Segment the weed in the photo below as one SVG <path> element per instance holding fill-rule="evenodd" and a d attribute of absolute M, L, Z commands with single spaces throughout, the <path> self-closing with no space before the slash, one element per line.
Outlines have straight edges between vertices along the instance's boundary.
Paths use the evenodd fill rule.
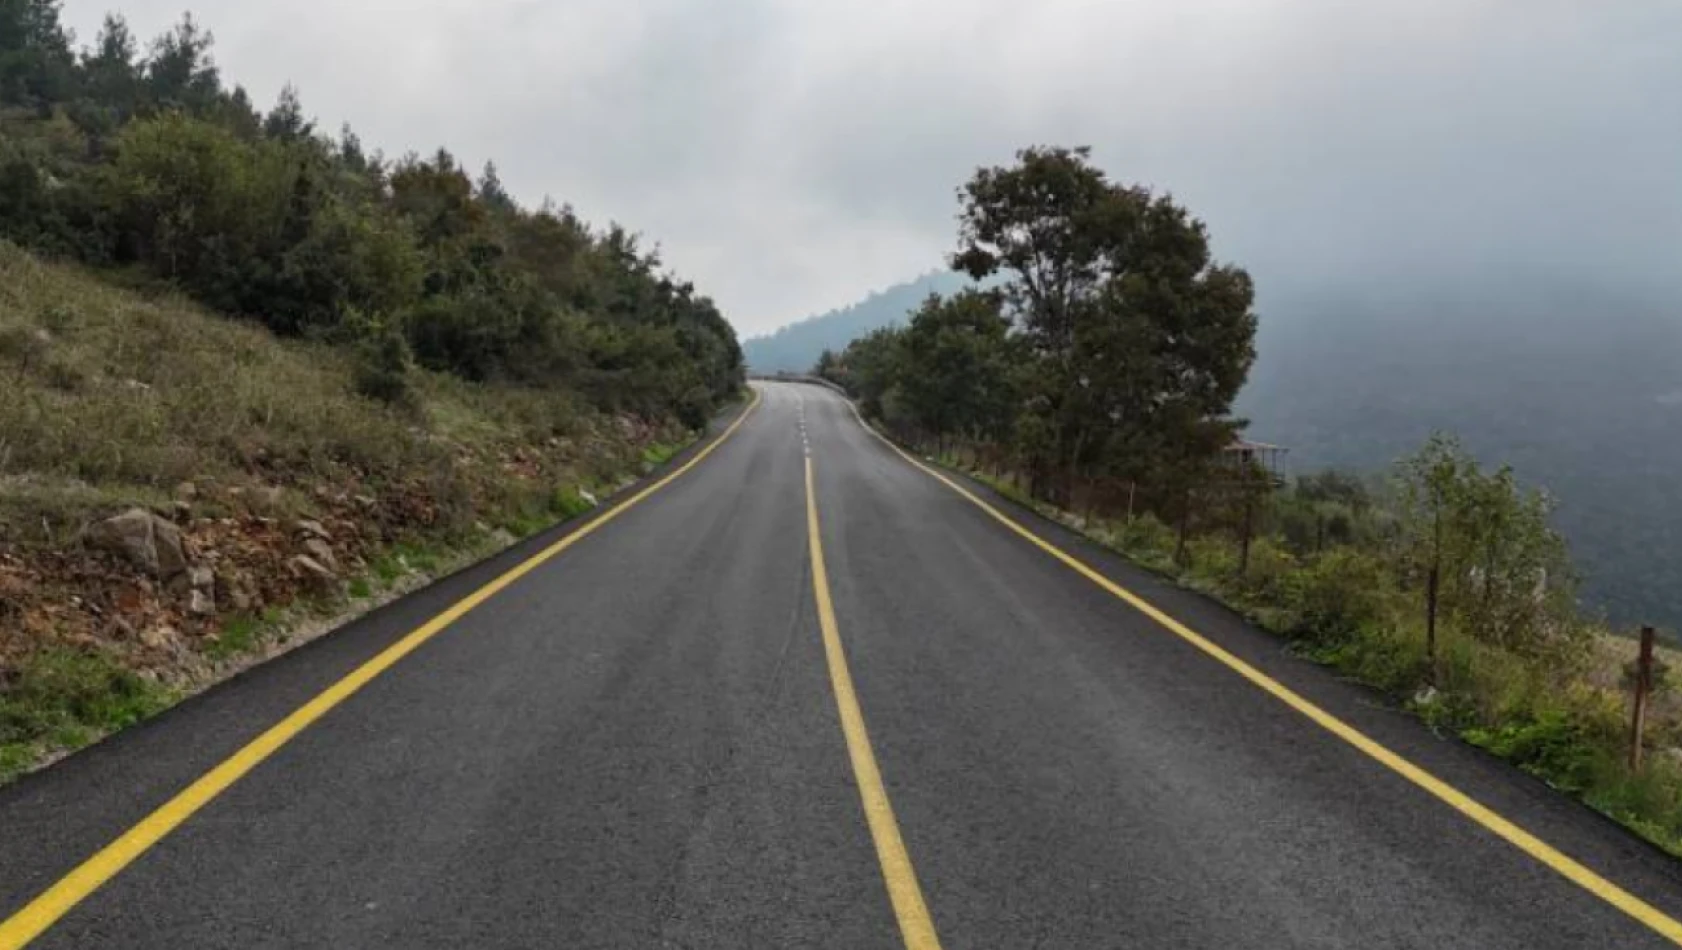
<path fill-rule="evenodd" d="M 585 498 L 578 485 L 556 489 L 551 498 L 549 510 L 563 520 L 576 517 L 593 509 L 596 504 Z"/>
<path fill-rule="evenodd" d="M 5 693 L 0 695 L 0 747 L 24 746 L 48 736 L 69 747 L 80 746 L 97 734 L 120 729 L 166 708 L 174 698 L 172 692 L 129 671 L 102 652 L 54 648 L 36 651 L 21 664 Z"/>
<path fill-rule="evenodd" d="M 210 644 L 206 651 L 212 659 L 219 660 L 250 652 L 256 648 L 259 642 L 263 624 L 259 619 L 243 614 L 230 618 L 224 622 L 223 627 L 217 639 Z"/>

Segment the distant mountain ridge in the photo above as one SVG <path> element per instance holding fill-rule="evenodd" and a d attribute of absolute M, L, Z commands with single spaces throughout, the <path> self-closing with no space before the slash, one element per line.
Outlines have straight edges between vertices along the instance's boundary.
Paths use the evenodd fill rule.
<path fill-rule="evenodd" d="M 1682 463 L 1682 330 L 1673 291 L 1517 271 L 1386 278 L 1376 275 L 1293 287 L 1260 278 L 1258 359 L 1236 408 L 1256 438 L 1288 446 L 1291 470 L 1301 472 L 1329 465 L 1383 472 L 1437 429 L 1456 433 L 1485 465 L 1511 464 L 1520 480 L 1546 489 L 1560 504 L 1554 521 L 1566 536 L 1584 581 L 1584 599 L 1620 624 L 1651 623 L 1674 630 L 1682 625 L 1682 508 L 1674 504 Z"/>
<path fill-rule="evenodd" d="M 905 322 L 908 312 L 919 306 L 931 294 L 948 296 L 974 284 L 966 277 L 953 271 L 933 271 L 917 278 L 873 293 L 857 303 L 787 325 L 768 335 L 746 339 L 742 344 L 744 356 L 750 371 L 758 373 L 799 372 L 810 369 L 825 348 L 840 352 L 851 341 L 881 327 Z"/>

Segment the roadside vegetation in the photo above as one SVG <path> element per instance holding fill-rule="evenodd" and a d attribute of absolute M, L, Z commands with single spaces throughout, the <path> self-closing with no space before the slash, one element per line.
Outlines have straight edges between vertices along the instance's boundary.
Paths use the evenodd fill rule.
<path fill-rule="evenodd" d="M 212 36 L 189 16 L 142 49 L 120 17 L 110 16 L 90 47 L 77 51 L 60 22 L 57 0 L 0 0 L 0 704 L 0 778 L 136 720 L 309 630 L 593 506 L 600 497 L 674 455 L 740 392 L 743 361 L 733 332 L 714 306 L 622 227 L 592 228 L 565 206 L 520 207 L 489 165 L 471 177 L 446 150 L 392 160 L 365 150 L 352 130 L 318 131 L 290 87 L 266 113 L 224 83 L 211 57 Z"/>
<path fill-rule="evenodd" d="M 1204 226 L 1166 197 L 1110 182 L 1082 150 L 1029 149 L 1012 166 L 980 170 L 963 189 L 956 268 L 996 288 L 928 299 L 902 326 L 876 331 L 820 359 L 813 372 L 847 388 L 867 414 L 896 440 L 972 474 L 1008 496 L 1241 611 L 1309 656 L 1388 694 L 1436 728 L 1487 749 L 1589 803 L 1672 852 L 1682 854 L 1682 717 L 1666 651 L 1662 651 L 1642 768 L 1630 767 L 1629 689 L 1635 646 L 1578 609 L 1574 574 L 1564 542 L 1550 525 L 1551 501 L 1508 470 L 1483 468 L 1450 436 L 1437 436 L 1383 478 L 1324 471 L 1286 480 L 1269 468 L 1268 447 L 1243 442 L 1230 407 L 1255 357 L 1251 283 L 1244 271 L 1211 261 Z"/>

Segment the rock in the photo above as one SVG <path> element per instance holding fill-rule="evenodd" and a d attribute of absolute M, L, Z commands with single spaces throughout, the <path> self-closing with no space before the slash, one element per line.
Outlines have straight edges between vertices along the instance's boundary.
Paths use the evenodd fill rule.
<path fill-rule="evenodd" d="M 194 565 L 187 569 L 186 574 L 188 585 L 194 590 L 208 591 L 213 589 L 216 581 L 215 573 L 210 567 L 202 565 Z"/>
<path fill-rule="evenodd" d="M 352 497 L 355 504 L 365 509 L 374 509 L 377 505 L 377 499 L 372 496 L 364 495 L 356 495 Z"/>
<path fill-rule="evenodd" d="M 173 497 L 178 501 L 185 502 L 193 502 L 198 496 L 198 490 L 195 484 L 189 481 L 183 481 L 175 486 L 173 493 Z"/>
<path fill-rule="evenodd" d="M 173 627 L 166 625 L 161 625 L 143 630 L 139 635 L 140 643 L 149 648 L 159 650 L 172 650 L 180 645 L 180 635 Z"/>
<path fill-rule="evenodd" d="M 330 583 L 336 579 L 335 573 L 314 559 L 306 555 L 298 555 L 293 557 L 289 563 L 295 575 L 312 582 L 320 584 Z"/>
<path fill-rule="evenodd" d="M 251 595 L 243 587 L 235 586 L 228 589 L 227 599 L 230 606 L 235 612 L 249 612 L 253 606 Z"/>
<path fill-rule="evenodd" d="M 1438 700 L 1439 696 L 1438 690 L 1433 686 L 1428 685 L 1417 691 L 1413 698 L 1413 703 L 1415 706 L 1424 707 L 1432 705 Z"/>
<path fill-rule="evenodd" d="M 304 540 L 303 546 L 309 557 L 336 573 L 339 568 L 338 562 L 333 550 L 325 541 L 318 537 L 309 537 Z"/>
<path fill-rule="evenodd" d="M 583 500 L 593 507 L 599 504 L 598 500 L 595 495 L 587 490 L 580 488 L 577 493 Z"/>
<path fill-rule="evenodd" d="M 187 608 L 190 613 L 201 616 L 208 616 L 216 613 L 216 604 L 211 595 L 202 589 L 195 588 L 190 591 Z"/>
<path fill-rule="evenodd" d="M 518 538 L 513 534 L 504 528 L 496 528 L 490 534 L 489 540 L 497 549 L 506 548 L 517 542 Z"/>
<path fill-rule="evenodd" d="M 191 516 L 191 504 L 184 500 L 176 500 L 171 503 L 170 508 L 171 514 L 174 520 L 178 522 L 185 522 L 189 520 Z"/>
<path fill-rule="evenodd" d="M 135 565 L 163 580 L 167 580 L 186 570 L 187 561 L 179 529 L 171 522 L 141 508 L 132 508 L 124 513 L 92 524 L 84 531 L 84 540 L 94 547 L 122 555 Z"/>
<path fill-rule="evenodd" d="M 293 528 L 299 534 L 330 541 L 331 535 L 320 522 L 309 519 L 300 519 L 294 522 Z"/>

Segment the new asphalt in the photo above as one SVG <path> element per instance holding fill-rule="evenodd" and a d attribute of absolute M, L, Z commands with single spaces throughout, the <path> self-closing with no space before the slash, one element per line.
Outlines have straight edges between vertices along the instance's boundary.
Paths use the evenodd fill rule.
<path fill-rule="evenodd" d="M 58 918 L 31 947 L 904 947 L 862 806 L 819 630 L 808 549 L 805 468 L 810 455 L 833 609 L 885 788 L 942 944 L 949 948 L 1646 948 L 1675 944 L 1361 752 L 1031 544 L 866 432 L 841 398 L 817 386 L 759 382 L 762 398 L 737 431 L 694 467 L 479 605 L 315 722 Z M 404 635 L 566 533 L 565 525 L 198 696 L 165 714 L 0 790 L 0 920 L 4 920 L 240 747 Z M 1019 511 L 1019 522 L 1332 714 L 1671 917 L 1682 917 L 1679 865 L 1587 809 L 1295 657 L 1235 616 Z"/>

